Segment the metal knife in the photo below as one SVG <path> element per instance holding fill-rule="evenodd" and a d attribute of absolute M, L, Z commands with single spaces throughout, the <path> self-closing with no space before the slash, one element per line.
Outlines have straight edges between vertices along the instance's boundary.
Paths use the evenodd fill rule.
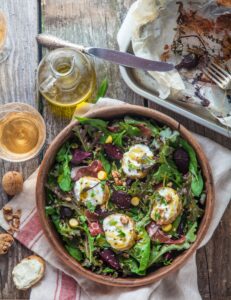
<path fill-rule="evenodd" d="M 70 47 L 89 55 L 97 57 L 111 62 L 115 64 L 122 65 L 128 67 L 141 69 L 149 71 L 155 71 L 164 72 L 169 71 L 174 69 L 174 65 L 168 63 L 150 60 L 138 57 L 134 55 L 124 52 L 102 48 L 86 47 L 63 40 L 51 35 L 45 34 L 38 34 L 37 39 L 38 43 L 48 48 L 53 49 L 63 47 Z"/>

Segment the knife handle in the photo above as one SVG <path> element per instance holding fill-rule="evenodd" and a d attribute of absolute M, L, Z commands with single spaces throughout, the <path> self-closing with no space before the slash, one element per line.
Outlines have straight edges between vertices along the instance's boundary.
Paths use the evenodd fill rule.
<path fill-rule="evenodd" d="M 38 43 L 43 46 L 50 49 L 54 49 L 64 47 L 70 47 L 82 52 L 85 52 L 85 48 L 84 46 L 72 43 L 56 37 L 52 35 L 46 34 L 38 34 L 36 38 Z"/>

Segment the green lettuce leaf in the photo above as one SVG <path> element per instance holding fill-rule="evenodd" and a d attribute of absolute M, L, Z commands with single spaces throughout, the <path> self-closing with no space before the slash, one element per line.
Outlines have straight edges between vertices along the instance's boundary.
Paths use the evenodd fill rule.
<path fill-rule="evenodd" d="M 195 234 L 197 227 L 197 222 L 195 222 L 191 227 L 187 233 L 185 237 L 186 237 L 186 239 L 184 243 L 177 245 L 174 244 L 161 246 L 162 245 L 154 245 L 154 246 L 150 254 L 150 259 L 148 264 L 148 268 L 149 267 L 155 263 L 159 262 L 162 258 L 163 255 L 168 252 L 175 250 L 179 251 L 188 249 L 191 245 L 196 239 L 196 234 Z"/>
<path fill-rule="evenodd" d="M 140 228 L 139 231 L 139 239 L 136 243 L 134 247 L 131 248 L 130 253 L 132 257 L 136 259 L 136 260 L 139 264 L 139 267 L 136 273 L 137 274 L 144 275 L 148 266 L 149 258 L 150 257 L 151 243 L 150 238 L 146 230 L 143 227 L 142 231 Z"/>

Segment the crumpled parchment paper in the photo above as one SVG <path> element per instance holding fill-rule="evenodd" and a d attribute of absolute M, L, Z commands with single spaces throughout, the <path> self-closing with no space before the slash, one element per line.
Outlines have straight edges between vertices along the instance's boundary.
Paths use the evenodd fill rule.
<path fill-rule="evenodd" d="M 206 109 L 220 122 L 227 127 L 231 127 L 231 91 L 224 91 L 210 81 L 204 76 L 202 71 L 209 59 L 218 60 L 221 65 L 231 66 L 230 52 L 231 42 L 230 29 L 225 26 L 220 26 L 217 20 L 220 16 L 219 22 L 231 16 L 231 8 L 220 5 L 214 0 L 209 0 L 194 1 L 186 0 L 182 2 L 184 11 L 186 12 L 186 19 L 189 24 L 195 17 L 207 24 L 211 25 L 211 30 L 203 31 L 203 24 L 194 28 L 193 25 L 185 29 L 183 36 L 190 36 L 181 40 L 183 45 L 182 53 L 172 52 L 172 45 L 176 45 L 179 28 L 179 2 L 175 0 L 138 0 L 132 7 L 131 17 L 133 18 L 134 24 L 132 35 L 132 43 L 134 54 L 144 58 L 161 61 L 166 53 L 165 61 L 170 62 L 175 64 L 179 64 L 183 57 L 188 53 L 188 49 L 202 49 L 202 51 L 199 65 L 191 71 L 181 69 L 180 71 L 174 70 L 167 72 L 156 72 L 150 71 L 149 74 L 155 79 L 154 83 L 156 91 L 158 91 L 160 98 L 165 99 L 167 98 L 186 102 L 192 105 L 198 106 L 198 110 L 202 109 Z M 223 53 L 223 44 L 226 43 L 226 48 Z M 202 54 L 205 47 L 206 55 Z"/>

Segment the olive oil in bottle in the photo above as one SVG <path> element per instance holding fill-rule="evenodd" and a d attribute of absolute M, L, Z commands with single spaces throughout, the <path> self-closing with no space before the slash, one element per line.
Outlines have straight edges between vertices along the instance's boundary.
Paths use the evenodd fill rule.
<path fill-rule="evenodd" d="M 38 83 L 39 89 L 44 98 L 54 105 L 59 107 L 63 107 L 67 108 L 74 107 L 78 104 L 90 99 L 95 90 L 96 82 L 96 77 L 94 67 L 86 56 L 80 52 L 70 48 L 59 48 L 49 53 L 41 62 L 38 69 Z"/>

